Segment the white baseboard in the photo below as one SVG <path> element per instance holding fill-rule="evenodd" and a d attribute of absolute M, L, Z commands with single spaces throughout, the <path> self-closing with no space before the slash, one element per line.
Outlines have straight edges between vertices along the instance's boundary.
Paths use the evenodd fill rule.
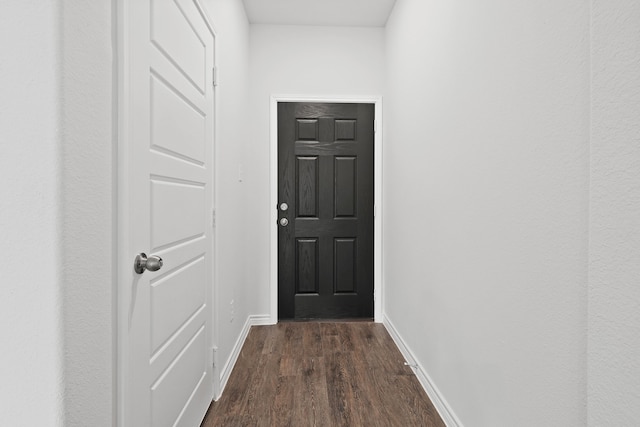
<path fill-rule="evenodd" d="M 417 378 L 444 422 L 449 427 L 463 427 L 463 426 L 426 371 L 416 359 L 414 355 L 397 330 L 389 318 L 384 313 L 383 318 L 383 323 L 402 354 L 406 360 L 413 368 Z"/>
<path fill-rule="evenodd" d="M 266 325 L 273 325 L 277 323 L 277 318 L 275 322 L 274 322 L 272 318 L 269 314 L 265 314 L 261 315 L 254 315 L 250 316 L 251 322 L 251 326 Z"/>
<path fill-rule="evenodd" d="M 224 390 L 244 344 L 249 332 L 251 326 L 258 325 L 269 325 L 273 324 L 270 315 L 249 315 L 237 339 L 229 357 L 222 370 L 220 376 L 220 381 L 219 392 L 217 396 L 215 396 L 215 400 L 218 400 L 222 394 Z"/>

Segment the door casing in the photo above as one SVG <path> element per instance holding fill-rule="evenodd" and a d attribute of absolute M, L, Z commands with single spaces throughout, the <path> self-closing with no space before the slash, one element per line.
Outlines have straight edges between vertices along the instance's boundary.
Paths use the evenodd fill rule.
<path fill-rule="evenodd" d="M 360 103 L 375 104 L 374 164 L 374 322 L 383 322 L 382 310 L 384 293 L 382 275 L 382 158 L 382 96 L 325 96 L 303 95 L 272 95 L 270 105 L 270 225 L 270 319 L 272 324 L 276 324 L 278 320 L 278 230 L 277 225 L 278 215 L 277 206 L 279 202 L 278 197 L 278 131 L 277 108 L 278 102 Z"/>
<path fill-rule="evenodd" d="M 114 257 L 116 264 L 114 273 L 117 278 L 113 303 L 113 314 L 114 322 L 113 331 L 115 354 L 113 379 L 114 383 L 114 414 L 117 426 L 125 426 L 125 413 L 126 379 L 131 368 L 128 363 L 128 348 L 127 337 L 129 296 L 130 290 L 128 286 L 130 273 L 133 263 L 127 256 L 129 252 L 129 233 L 136 225 L 131 223 L 129 213 L 131 208 L 129 188 L 131 160 L 130 146 L 133 142 L 131 134 L 131 112 L 129 59 L 130 55 L 129 43 L 132 37 L 129 30 L 131 23 L 129 2 L 125 0 L 116 0 L 116 59 L 115 68 L 117 72 L 116 89 L 117 120 L 116 167 L 114 174 L 116 181 L 115 201 L 117 206 L 115 230 L 116 241 L 114 247 L 117 252 Z M 217 251 L 215 226 L 210 250 L 212 260 L 213 278 L 211 293 L 212 305 L 211 342 L 213 346 L 208 361 L 213 364 L 214 352 L 219 341 L 218 319 L 216 311 L 218 274 L 216 266 Z M 217 207 L 216 146 L 218 131 L 216 118 L 218 97 L 214 95 L 214 124 L 213 145 L 209 160 L 214 169 L 213 174 L 213 208 Z M 217 67 L 217 31 L 201 0 L 192 0 L 205 19 L 206 24 L 214 35 L 214 67 Z M 216 398 L 220 395 L 220 382 L 219 367 L 215 364 L 213 370 L 213 391 Z"/>

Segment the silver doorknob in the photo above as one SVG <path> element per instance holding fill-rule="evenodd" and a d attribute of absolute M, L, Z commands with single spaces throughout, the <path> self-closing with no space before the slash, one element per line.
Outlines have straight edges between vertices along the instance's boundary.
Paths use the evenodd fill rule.
<path fill-rule="evenodd" d="M 281 226 L 287 226 L 289 222 L 287 218 L 281 218 L 279 222 Z"/>
<path fill-rule="evenodd" d="M 287 203 L 282 203 L 280 206 L 280 210 L 285 211 L 289 210 L 287 209 L 289 208 Z"/>
<path fill-rule="evenodd" d="M 141 253 L 136 256 L 134 263 L 134 269 L 136 273 L 141 274 L 146 270 L 152 271 L 152 272 L 160 270 L 163 265 L 163 261 L 161 257 L 154 255 L 147 257 L 146 253 Z"/>

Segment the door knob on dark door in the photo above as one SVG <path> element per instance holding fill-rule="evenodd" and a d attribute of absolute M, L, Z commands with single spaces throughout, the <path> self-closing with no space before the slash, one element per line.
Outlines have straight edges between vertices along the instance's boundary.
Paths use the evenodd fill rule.
<path fill-rule="evenodd" d="M 281 226 L 287 226 L 289 222 L 287 218 L 281 218 L 279 222 Z"/>
<path fill-rule="evenodd" d="M 136 256 L 134 263 L 134 269 L 136 273 L 141 274 L 146 270 L 153 271 L 151 272 L 157 271 L 161 269 L 163 265 L 163 261 L 161 257 L 154 255 L 147 257 L 146 253 L 141 253 Z"/>

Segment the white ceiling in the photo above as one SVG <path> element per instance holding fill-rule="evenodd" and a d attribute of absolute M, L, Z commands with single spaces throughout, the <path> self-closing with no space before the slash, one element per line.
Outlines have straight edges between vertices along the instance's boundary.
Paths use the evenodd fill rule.
<path fill-rule="evenodd" d="M 385 25 L 396 0 L 243 0 L 248 18 L 251 24 L 309 25 L 358 26 L 381 27 Z"/>

